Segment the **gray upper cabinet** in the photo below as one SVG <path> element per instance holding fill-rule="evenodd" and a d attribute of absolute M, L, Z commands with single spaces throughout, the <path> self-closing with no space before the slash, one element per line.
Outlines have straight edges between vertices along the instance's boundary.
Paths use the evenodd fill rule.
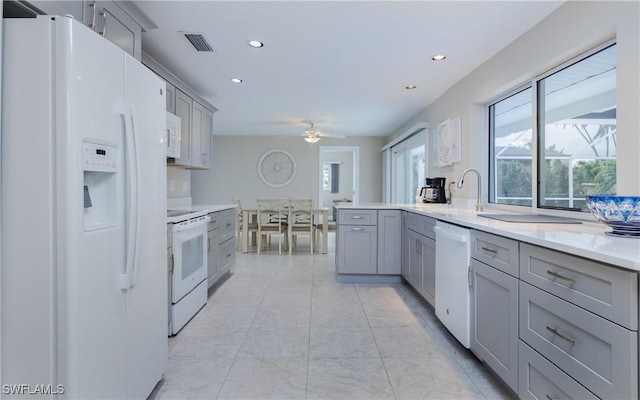
<path fill-rule="evenodd" d="M 66 1 L 36 0 L 33 0 L 28 3 L 30 3 L 45 14 L 50 15 L 61 15 L 59 16 L 71 15 L 76 20 L 90 27 L 92 22 L 92 9 L 89 1 L 76 0 Z"/>
<path fill-rule="evenodd" d="M 169 82 L 165 82 L 166 86 L 166 110 L 172 114 L 176 114 L 176 87 L 170 83 Z"/>
<path fill-rule="evenodd" d="M 141 39 L 142 29 L 140 25 L 120 7 L 113 1 L 78 0 L 74 1 L 56 1 L 37 0 L 29 2 L 41 11 L 49 15 L 70 15 L 127 52 L 140 61 L 142 54 Z"/>
<path fill-rule="evenodd" d="M 191 166 L 191 152 L 192 152 L 190 135 L 192 123 L 192 119 L 191 117 L 193 105 L 193 99 L 177 88 L 176 89 L 175 114 L 181 118 L 180 158 L 174 160 L 176 165 Z"/>
<path fill-rule="evenodd" d="M 195 168 L 210 169 L 212 164 L 212 150 L 211 146 L 212 142 L 213 113 L 194 100 L 192 109 L 191 138 L 191 166 Z"/>
<path fill-rule="evenodd" d="M 95 31 L 127 52 L 140 61 L 142 52 L 141 41 L 142 28 L 115 3 L 111 1 L 96 1 L 94 5 L 96 15 L 95 20 Z"/>
<path fill-rule="evenodd" d="M 211 169 L 213 160 L 213 112 L 205 108 L 203 110 L 202 121 L 201 144 L 200 148 L 202 153 L 202 163 L 201 167 L 205 169 Z"/>

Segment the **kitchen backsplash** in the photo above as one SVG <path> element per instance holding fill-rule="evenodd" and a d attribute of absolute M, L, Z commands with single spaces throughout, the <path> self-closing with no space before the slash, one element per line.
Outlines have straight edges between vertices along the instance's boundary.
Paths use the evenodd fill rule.
<path fill-rule="evenodd" d="M 167 198 L 178 198 L 191 197 L 191 171 L 180 167 L 168 166 L 167 169 Z"/>

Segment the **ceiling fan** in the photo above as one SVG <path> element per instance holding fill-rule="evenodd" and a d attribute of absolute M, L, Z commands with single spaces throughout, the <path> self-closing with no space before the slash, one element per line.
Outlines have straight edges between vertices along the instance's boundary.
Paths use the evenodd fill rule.
<path fill-rule="evenodd" d="M 347 137 L 343 135 L 329 134 L 316 130 L 312 121 L 310 124 L 310 128 L 306 130 L 301 136 L 303 136 L 304 140 L 312 144 L 318 142 L 322 137 L 343 138 Z"/>

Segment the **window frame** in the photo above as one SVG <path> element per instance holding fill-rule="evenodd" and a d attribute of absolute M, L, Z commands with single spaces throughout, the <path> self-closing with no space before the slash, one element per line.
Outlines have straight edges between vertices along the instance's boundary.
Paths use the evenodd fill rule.
<path fill-rule="evenodd" d="M 492 207 L 508 209 L 515 207 L 519 209 L 530 209 L 534 212 L 539 212 L 547 214 L 569 214 L 573 217 L 586 218 L 590 217 L 590 213 L 570 208 L 547 206 L 539 206 L 539 179 L 540 169 L 545 163 L 540 164 L 539 143 L 539 121 L 538 112 L 540 105 L 538 89 L 539 82 L 556 73 L 572 66 L 611 46 L 617 46 L 617 38 L 613 38 L 577 54 L 546 71 L 535 76 L 514 88 L 491 99 L 484 104 L 484 112 L 486 120 L 486 138 L 485 143 L 487 147 L 487 161 L 485 168 L 488 177 L 487 190 L 487 201 Z M 532 144 L 531 197 L 531 206 L 524 206 L 511 204 L 497 203 L 492 199 L 491 195 L 496 183 L 493 175 L 492 166 L 494 162 L 493 156 L 495 152 L 492 130 L 493 126 L 493 119 L 490 111 L 490 107 L 530 87 L 532 91 Z M 616 91 L 619 85 L 616 81 Z M 618 66 L 616 62 L 616 71 Z"/>

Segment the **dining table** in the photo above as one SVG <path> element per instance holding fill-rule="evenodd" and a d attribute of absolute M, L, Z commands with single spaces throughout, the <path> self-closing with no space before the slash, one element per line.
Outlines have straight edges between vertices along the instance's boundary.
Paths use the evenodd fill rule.
<path fill-rule="evenodd" d="M 247 254 L 249 246 L 249 242 L 248 225 L 250 221 L 254 221 L 257 217 L 258 212 L 257 208 L 242 208 L 241 213 L 242 211 L 242 252 Z M 329 208 L 327 207 L 313 208 L 313 211 L 314 216 L 322 216 L 322 254 L 327 254 L 328 250 L 328 223 L 327 225 Z"/>

